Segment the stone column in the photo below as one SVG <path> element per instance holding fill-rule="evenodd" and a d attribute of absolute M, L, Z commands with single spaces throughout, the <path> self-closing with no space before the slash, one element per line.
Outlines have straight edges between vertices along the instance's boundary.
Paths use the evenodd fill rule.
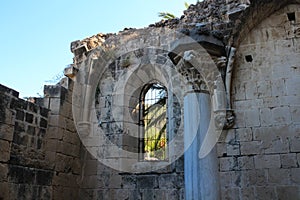
<path fill-rule="evenodd" d="M 205 93 L 188 93 L 184 98 L 184 143 L 185 147 L 184 162 L 185 190 L 185 199 L 190 200 L 216 200 L 220 197 L 219 193 L 218 170 L 216 148 L 214 148 L 207 156 L 202 159 L 199 159 L 198 155 L 203 140 L 207 132 L 209 125 L 211 117 L 211 104 L 210 95 Z"/>

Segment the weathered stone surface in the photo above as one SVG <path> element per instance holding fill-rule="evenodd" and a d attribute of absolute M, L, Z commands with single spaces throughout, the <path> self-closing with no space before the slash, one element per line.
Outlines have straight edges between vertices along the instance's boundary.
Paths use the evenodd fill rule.
<path fill-rule="evenodd" d="M 0 140 L 0 153 L 1 151 L 0 157 L 0 161 L 5 162 L 7 162 L 9 160 L 10 154 L 10 143 L 8 141 Z"/>
<path fill-rule="evenodd" d="M 281 167 L 284 168 L 294 168 L 298 166 L 297 162 L 297 158 L 295 153 L 290 153 L 292 154 L 284 154 L 280 155 L 281 161 Z"/>
<path fill-rule="evenodd" d="M 295 186 L 281 187 L 280 186 L 276 188 L 277 195 L 278 199 L 286 199 L 295 200 L 299 199 L 300 195 L 300 190 L 299 186 Z"/>
<path fill-rule="evenodd" d="M 187 73 L 188 81 L 181 83 L 181 74 L 163 72 L 165 79 L 152 70 L 157 65 L 175 69 L 184 52 L 194 48 L 185 43 L 174 48 L 179 55 L 171 55 L 168 51 L 173 41 L 180 43 L 178 34 L 165 34 L 166 26 L 197 40 L 209 53 L 206 57 L 218 60 L 220 55 L 228 59 L 228 47 L 233 46 L 236 50 L 232 72 L 225 65 L 219 69 L 226 85 L 230 79 L 232 91 L 227 90 L 230 101 L 226 103 L 235 112 L 235 128 L 223 131 L 217 145 L 217 154 L 214 159 L 219 165 L 221 199 L 300 199 L 299 184 L 300 149 L 299 64 L 299 24 L 300 10 L 299 1 L 285 1 L 207 0 L 190 6 L 180 19 L 163 20 L 144 29 L 126 29 L 117 34 L 99 34 L 71 44 L 71 50 L 74 54 L 74 63 L 65 74 L 76 81 L 81 72 L 89 73 L 85 68 L 92 59 L 95 63 L 91 69 L 104 68 L 99 63 L 108 57 L 98 50 L 103 48 L 109 56 L 118 55 L 116 60 L 101 76 L 105 78 L 99 85 L 99 96 L 95 101 L 99 117 L 95 120 L 108 135 L 102 138 L 96 132 L 93 139 L 97 138 L 131 152 L 138 152 L 138 140 L 130 136 L 139 136 L 137 126 L 139 117 L 135 109 L 139 102 L 141 88 L 154 78 L 168 86 L 179 86 L 173 90 L 184 97 L 188 83 L 199 82 L 204 77 L 193 77 Z M 86 150 L 80 141 L 73 121 L 72 98 L 87 98 L 82 94 L 72 93 L 76 87 L 71 79 L 65 78 L 57 86 L 45 86 L 45 99 L 33 99 L 39 105 L 18 98 L 18 92 L 0 85 L 0 199 L 184 199 L 185 188 L 184 179 L 185 168 L 182 157 L 170 166 L 155 172 L 139 173 L 122 173 L 110 168 L 95 160 Z M 186 134 L 182 128 L 184 110 L 181 97 L 174 97 L 170 88 L 168 107 L 170 139 L 177 135 L 183 140 Z M 117 94 L 117 101 L 113 101 L 112 94 L 120 77 L 130 71 L 140 71 L 141 77 L 127 85 L 125 94 Z M 175 149 L 168 149 L 172 157 L 175 151 L 183 147 L 178 144 Z M 145 48 L 149 46 L 162 47 L 165 51 Z M 105 149 L 102 155 L 115 156 L 112 152 Z M 121 106 L 123 102 L 127 102 L 126 106 L 115 109 L 111 106 Z M 188 65 L 183 65 L 182 70 L 188 71 Z M 93 140 L 90 144 L 97 145 L 97 141 Z M 149 63 L 150 68 L 142 68 Z M 147 163 L 140 162 L 140 167 Z M 203 85 L 210 85 L 204 81 Z"/>
<path fill-rule="evenodd" d="M 280 160 L 280 156 L 278 155 L 257 155 L 259 156 L 254 156 L 254 160 L 255 166 L 256 169 L 273 168 L 280 168 L 281 164 Z"/>
<path fill-rule="evenodd" d="M 262 200 L 269 199 L 274 199 L 278 198 L 276 196 L 275 187 L 256 187 L 256 199 Z"/>

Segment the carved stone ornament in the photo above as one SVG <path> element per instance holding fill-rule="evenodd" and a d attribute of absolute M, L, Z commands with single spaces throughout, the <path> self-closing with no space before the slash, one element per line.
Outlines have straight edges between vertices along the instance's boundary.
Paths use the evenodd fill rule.
<path fill-rule="evenodd" d="M 216 129 L 228 129 L 234 126 L 235 118 L 234 112 L 231 108 L 231 100 L 230 93 L 232 72 L 235 54 L 235 48 L 229 47 L 228 50 L 228 58 L 223 56 L 217 59 L 217 68 L 213 68 L 208 65 L 204 65 L 198 62 L 196 58 L 202 57 L 197 52 L 193 51 L 188 51 L 184 52 L 183 60 L 182 58 L 177 66 L 182 74 L 186 76 L 188 83 L 193 85 L 193 89 L 197 85 L 206 85 L 205 89 L 212 95 L 213 103 L 213 110 L 215 122 Z M 202 66 L 198 70 L 193 67 L 198 65 L 198 66 Z M 220 76 L 222 76 L 222 71 L 224 74 L 224 78 Z"/>
<path fill-rule="evenodd" d="M 233 110 L 217 110 L 219 111 L 215 111 L 214 114 L 215 124 L 216 128 L 220 130 L 225 129 L 225 130 L 228 129 L 232 128 L 234 125 L 235 120 L 235 116 Z"/>

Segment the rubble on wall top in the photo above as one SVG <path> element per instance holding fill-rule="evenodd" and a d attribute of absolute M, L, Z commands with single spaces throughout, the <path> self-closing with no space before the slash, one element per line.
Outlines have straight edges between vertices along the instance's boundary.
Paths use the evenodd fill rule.
<path fill-rule="evenodd" d="M 197 29 L 205 34 L 208 32 L 212 33 L 212 35 L 219 39 L 223 39 L 225 43 L 229 36 L 234 25 L 234 21 L 238 18 L 240 13 L 247 8 L 250 4 L 250 0 L 205 0 L 201 2 L 198 2 L 194 5 L 190 5 L 188 9 L 184 11 L 184 15 L 179 18 L 172 19 L 166 20 L 162 20 L 154 24 L 149 25 L 149 27 L 165 27 L 182 31 L 186 29 Z M 112 36 L 128 34 L 137 29 L 127 28 L 123 30 L 116 34 L 108 33 L 110 34 L 104 34 L 100 33 L 82 40 L 78 40 L 71 43 L 71 51 L 75 56 L 91 50 L 99 46 L 102 46 L 105 41 Z"/>

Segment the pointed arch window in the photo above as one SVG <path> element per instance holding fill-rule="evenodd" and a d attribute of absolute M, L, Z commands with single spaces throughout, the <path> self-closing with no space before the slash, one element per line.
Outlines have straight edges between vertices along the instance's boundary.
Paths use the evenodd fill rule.
<path fill-rule="evenodd" d="M 140 100 L 140 113 L 139 121 L 140 131 L 139 146 L 140 160 L 167 160 L 168 156 L 168 150 L 167 121 L 167 91 L 165 87 L 159 83 L 152 83 L 146 85 L 143 89 L 141 93 Z"/>

